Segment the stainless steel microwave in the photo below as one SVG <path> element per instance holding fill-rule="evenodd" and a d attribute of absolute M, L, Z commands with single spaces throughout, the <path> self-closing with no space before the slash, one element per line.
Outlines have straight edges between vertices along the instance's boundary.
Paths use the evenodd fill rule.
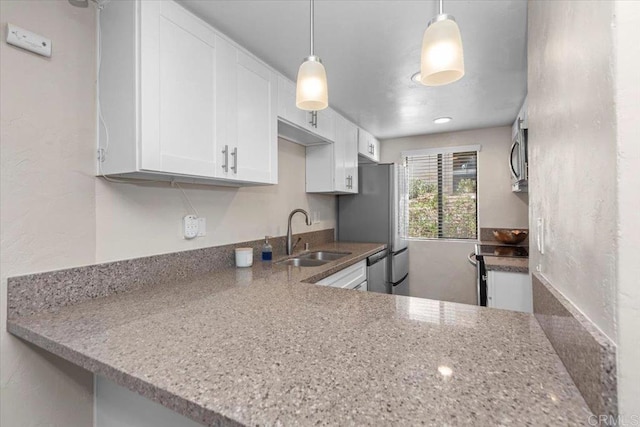
<path fill-rule="evenodd" d="M 528 165 L 527 142 L 527 129 L 523 128 L 523 120 L 518 118 L 517 130 L 511 147 L 510 154 L 509 164 L 511 175 L 512 192 L 528 192 Z"/>

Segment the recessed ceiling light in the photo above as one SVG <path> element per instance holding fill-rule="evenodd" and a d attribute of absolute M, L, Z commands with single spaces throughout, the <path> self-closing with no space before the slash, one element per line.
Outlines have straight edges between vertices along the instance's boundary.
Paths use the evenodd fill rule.
<path fill-rule="evenodd" d="M 421 73 L 422 72 L 418 71 L 411 76 L 411 80 L 416 83 L 421 83 Z"/>
<path fill-rule="evenodd" d="M 434 123 L 437 124 L 444 124 L 449 122 L 453 119 L 450 117 L 441 117 L 434 119 Z"/>

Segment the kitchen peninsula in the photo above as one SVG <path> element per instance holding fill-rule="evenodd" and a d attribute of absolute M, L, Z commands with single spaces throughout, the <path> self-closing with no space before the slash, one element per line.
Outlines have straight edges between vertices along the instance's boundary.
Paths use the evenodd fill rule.
<path fill-rule="evenodd" d="M 331 288 L 312 284 L 385 248 L 377 244 L 333 243 L 320 244 L 316 249 L 350 252 L 349 256 L 319 267 L 299 268 L 259 262 L 247 270 L 223 266 L 195 275 L 158 275 L 163 265 L 179 266 L 185 252 L 9 279 L 9 332 L 205 425 L 411 424 L 443 425 L 447 424 L 510 425 L 526 420 L 533 424 L 583 425 L 591 413 L 533 315 L 432 300 Z M 130 274 L 130 289 L 121 288 L 125 274 Z M 93 292 L 97 298 L 76 293 Z"/>

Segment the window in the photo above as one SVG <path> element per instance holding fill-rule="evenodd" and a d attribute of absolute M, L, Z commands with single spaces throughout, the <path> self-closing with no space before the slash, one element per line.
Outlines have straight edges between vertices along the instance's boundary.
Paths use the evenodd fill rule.
<path fill-rule="evenodd" d="M 408 186 L 408 228 L 407 233 L 409 238 L 438 239 L 477 239 L 477 154 L 480 149 L 479 145 L 445 149 L 435 149 L 421 150 L 402 153 L 407 170 Z"/>

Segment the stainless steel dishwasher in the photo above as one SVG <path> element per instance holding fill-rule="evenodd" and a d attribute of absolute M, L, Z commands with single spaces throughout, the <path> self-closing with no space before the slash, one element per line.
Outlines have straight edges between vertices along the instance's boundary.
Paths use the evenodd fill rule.
<path fill-rule="evenodd" d="M 385 293 L 390 294 L 391 292 L 387 276 L 388 252 L 387 250 L 383 250 L 367 258 L 367 290 L 372 292 Z"/>

